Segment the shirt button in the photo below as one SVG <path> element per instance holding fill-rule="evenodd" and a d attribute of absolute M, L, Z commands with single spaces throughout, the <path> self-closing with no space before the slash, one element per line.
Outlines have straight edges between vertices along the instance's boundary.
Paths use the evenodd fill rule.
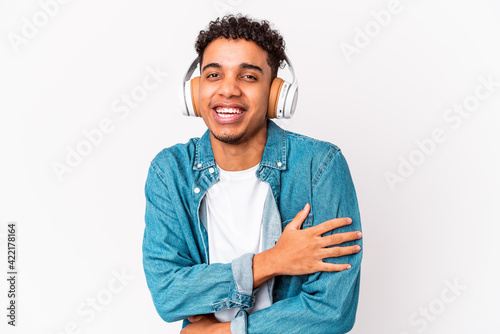
<path fill-rule="evenodd" d="M 278 167 L 281 167 L 282 165 L 282 163 L 281 162 L 277 162 Z"/>
<path fill-rule="evenodd" d="M 197 168 L 201 168 L 202 166 L 201 162 L 200 164 L 199 162 L 197 165 Z"/>
<path fill-rule="evenodd" d="M 194 191 L 196 194 L 200 193 L 200 190 L 197 186 L 194 190 Z"/>
<path fill-rule="evenodd" d="M 209 171 L 210 174 L 213 174 L 215 170 L 213 169 L 215 168 L 210 168 Z"/>

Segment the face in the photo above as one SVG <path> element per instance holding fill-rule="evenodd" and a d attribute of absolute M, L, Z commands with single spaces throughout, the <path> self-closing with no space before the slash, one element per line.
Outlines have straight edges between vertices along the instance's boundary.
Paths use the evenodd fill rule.
<path fill-rule="evenodd" d="M 222 37 L 211 42 L 205 49 L 202 61 L 199 95 L 200 99 L 199 104 L 201 114 L 211 134 L 212 138 L 222 143 L 231 144 L 240 144 L 267 134 L 266 123 L 266 118 L 271 78 L 271 69 L 267 62 L 267 52 L 254 42 L 241 39 L 226 39 Z"/>

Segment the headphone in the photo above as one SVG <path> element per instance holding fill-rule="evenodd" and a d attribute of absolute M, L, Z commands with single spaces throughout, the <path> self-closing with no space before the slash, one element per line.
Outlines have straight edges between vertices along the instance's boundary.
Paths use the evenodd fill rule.
<path fill-rule="evenodd" d="M 267 117 L 280 119 L 283 118 L 288 119 L 292 117 L 295 111 L 298 95 L 298 84 L 293 67 L 289 59 L 285 55 L 285 61 L 292 75 L 292 84 L 278 77 L 274 79 L 271 85 L 268 106 Z M 191 79 L 192 76 L 200 62 L 199 57 L 193 61 L 185 75 L 180 89 L 182 110 L 183 115 L 188 116 L 201 117 L 198 92 L 199 92 L 200 76 Z"/>

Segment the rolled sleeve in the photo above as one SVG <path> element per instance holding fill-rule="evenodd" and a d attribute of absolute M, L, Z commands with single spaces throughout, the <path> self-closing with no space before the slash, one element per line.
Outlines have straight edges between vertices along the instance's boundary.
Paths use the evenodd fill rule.
<path fill-rule="evenodd" d="M 251 296 L 253 292 L 253 269 L 252 271 L 254 253 L 249 253 L 241 256 L 242 257 L 237 258 L 232 261 L 232 269 L 233 275 L 237 288 L 238 294 L 241 294 L 243 296 Z M 253 297 L 252 300 L 250 308 L 253 307 Z"/>
<path fill-rule="evenodd" d="M 255 300 L 252 289 L 253 287 L 253 278 L 252 263 L 254 254 L 250 253 L 241 256 L 233 260 L 231 264 L 231 270 L 233 275 L 234 285 L 231 289 L 231 292 L 227 300 L 214 304 L 214 311 L 219 311 L 230 308 L 238 307 L 245 310 L 253 308 Z"/>

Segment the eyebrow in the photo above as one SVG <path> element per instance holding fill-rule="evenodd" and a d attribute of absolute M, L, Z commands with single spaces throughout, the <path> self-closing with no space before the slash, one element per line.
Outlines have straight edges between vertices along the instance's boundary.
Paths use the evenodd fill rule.
<path fill-rule="evenodd" d="M 258 66 L 252 64 L 246 63 L 241 63 L 239 67 L 242 69 L 251 69 L 259 71 L 262 75 L 263 73 L 263 69 Z M 208 68 L 222 68 L 222 66 L 218 63 L 209 63 L 202 68 L 202 72 L 203 72 Z"/>
<path fill-rule="evenodd" d="M 208 68 L 221 68 L 222 66 L 220 64 L 216 63 L 210 63 L 206 65 L 202 68 L 202 72 L 203 72 Z"/>
<path fill-rule="evenodd" d="M 251 69 L 259 71 L 262 75 L 263 74 L 263 70 L 258 66 L 246 63 L 242 63 L 241 65 L 240 63 L 240 68 L 245 69 Z"/>

